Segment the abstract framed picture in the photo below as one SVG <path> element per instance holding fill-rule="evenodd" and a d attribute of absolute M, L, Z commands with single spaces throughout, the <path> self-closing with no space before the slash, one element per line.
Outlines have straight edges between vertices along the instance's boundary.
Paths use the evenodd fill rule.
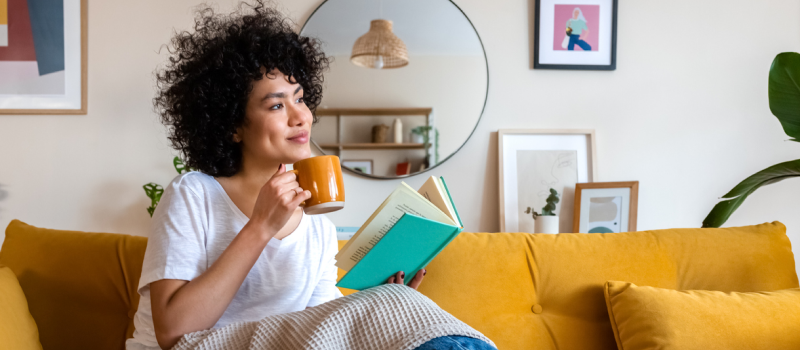
<path fill-rule="evenodd" d="M 87 0 L 0 0 L 0 78 L 0 114 L 87 114 Z"/>
<path fill-rule="evenodd" d="M 638 195 L 639 181 L 629 181 L 627 182 L 608 182 L 580 183 L 576 184 L 575 192 L 573 233 L 615 233 L 636 231 L 638 207 Z"/>
<path fill-rule="evenodd" d="M 616 70 L 616 62 L 617 0 L 535 0 L 534 37 L 534 69 L 606 70 Z"/>
<path fill-rule="evenodd" d="M 373 160 L 342 160 L 342 165 L 349 168 L 354 171 L 366 174 L 372 174 Z"/>
<path fill-rule="evenodd" d="M 595 134 L 593 130 L 532 130 L 504 129 L 498 131 L 499 191 L 500 232 L 534 232 L 534 220 L 532 216 L 523 212 L 529 207 L 539 211 L 544 207 L 551 188 L 556 190 L 560 196 L 554 212 L 559 218 L 559 232 L 571 232 L 573 219 L 572 213 L 575 183 L 592 182 L 596 177 Z"/>

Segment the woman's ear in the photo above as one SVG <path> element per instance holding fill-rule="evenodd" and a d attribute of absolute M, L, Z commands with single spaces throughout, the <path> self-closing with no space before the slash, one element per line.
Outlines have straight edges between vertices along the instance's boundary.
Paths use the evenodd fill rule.
<path fill-rule="evenodd" d="M 234 134 L 233 134 L 232 138 L 235 143 L 237 143 L 241 142 L 241 139 L 238 133 L 238 132 Z"/>

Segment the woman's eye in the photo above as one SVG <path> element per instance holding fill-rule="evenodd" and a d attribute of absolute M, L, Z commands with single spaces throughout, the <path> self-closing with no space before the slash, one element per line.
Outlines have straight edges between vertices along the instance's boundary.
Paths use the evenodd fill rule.
<path fill-rule="evenodd" d="M 277 104 L 269 108 L 272 110 L 276 110 L 281 108 L 282 106 L 282 104 Z"/>
<path fill-rule="evenodd" d="M 305 103 L 305 101 L 303 97 L 302 97 L 298 98 L 298 99 L 296 103 Z"/>

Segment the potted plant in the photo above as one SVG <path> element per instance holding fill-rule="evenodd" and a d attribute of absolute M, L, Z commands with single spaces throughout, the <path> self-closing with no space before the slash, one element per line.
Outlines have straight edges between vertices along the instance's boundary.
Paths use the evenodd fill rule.
<path fill-rule="evenodd" d="M 768 92 L 769 106 L 772 113 L 780 122 L 786 134 L 791 137 L 790 141 L 800 142 L 800 54 L 793 52 L 785 52 L 777 55 L 770 68 L 768 83 Z M 703 222 L 703 227 L 719 227 L 725 223 L 730 216 L 743 202 L 749 195 L 762 186 L 767 185 L 790 178 L 800 176 L 800 159 L 777 164 L 767 168 L 745 179 L 722 197 L 722 201 L 716 204 Z"/>
<path fill-rule="evenodd" d="M 530 207 L 527 207 L 525 214 L 531 214 L 535 222 L 534 225 L 534 233 L 548 233 L 555 234 L 559 233 L 559 218 L 555 213 L 556 205 L 559 201 L 559 195 L 555 189 L 550 188 L 550 194 L 546 200 L 546 204 L 542 209 L 541 215 Z"/>
<path fill-rule="evenodd" d="M 429 131 L 433 128 L 430 126 L 417 126 L 411 130 L 411 138 L 410 136 L 411 143 L 420 143 L 427 144 L 429 136 Z"/>

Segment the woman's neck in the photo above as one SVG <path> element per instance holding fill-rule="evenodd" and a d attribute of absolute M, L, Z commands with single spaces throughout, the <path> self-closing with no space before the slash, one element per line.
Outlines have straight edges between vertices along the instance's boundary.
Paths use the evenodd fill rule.
<path fill-rule="evenodd" d="M 256 161 L 245 157 L 242 162 L 242 165 L 239 171 L 235 175 L 231 176 L 231 180 L 237 183 L 237 187 L 239 187 L 247 193 L 256 195 L 264 185 L 278 170 L 282 163 L 275 161 Z"/>

